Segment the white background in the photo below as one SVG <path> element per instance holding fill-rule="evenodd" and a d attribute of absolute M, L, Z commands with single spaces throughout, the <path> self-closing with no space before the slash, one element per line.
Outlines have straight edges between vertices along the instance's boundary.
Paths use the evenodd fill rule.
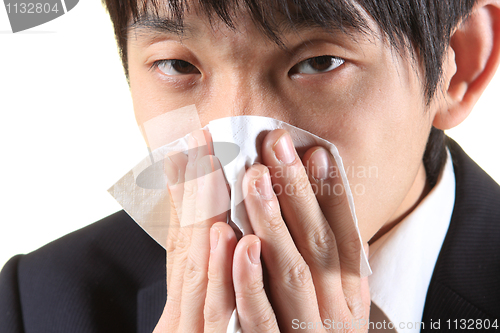
<path fill-rule="evenodd" d="M 119 58 L 110 21 L 98 0 L 85 0 L 61 18 L 18 34 L 11 34 L 5 7 L 0 7 L 0 134 L 1 153 L 0 174 L 0 267 L 13 255 L 32 251 L 53 240 L 117 211 L 120 207 L 106 190 L 146 155 L 146 149 L 135 123 L 131 100 Z M 498 146 L 500 139 L 499 123 L 500 119 L 500 74 L 498 74 L 467 121 L 449 133 L 493 177 L 500 183 Z"/>

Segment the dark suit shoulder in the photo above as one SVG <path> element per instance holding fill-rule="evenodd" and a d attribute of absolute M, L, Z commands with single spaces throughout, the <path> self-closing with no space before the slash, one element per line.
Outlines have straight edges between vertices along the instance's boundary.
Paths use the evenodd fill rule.
<path fill-rule="evenodd" d="M 456 196 L 454 209 L 449 228 L 436 265 L 428 292 L 424 314 L 424 319 L 448 318 L 453 319 L 482 318 L 500 318 L 500 288 L 498 288 L 498 276 L 500 276 L 500 186 L 469 157 L 454 141 L 450 140 L 448 144 L 452 156 L 456 180 Z"/>
<path fill-rule="evenodd" d="M 0 272 L 0 332 L 9 333 L 17 333 L 24 332 L 20 299 L 19 295 L 18 278 L 18 266 L 21 256 L 19 255 L 12 258 L 8 261 Z"/>
<path fill-rule="evenodd" d="M 165 289 L 165 250 L 153 240 L 124 212 L 120 211 L 97 222 L 54 241 L 35 251 L 19 258 L 17 265 L 17 284 L 25 330 L 27 332 L 135 332 L 137 327 L 137 299 L 140 291 L 154 285 L 161 285 L 156 289 Z"/>
<path fill-rule="evenodd" d="M 131 219 L 129 215 L 122 210 L 101 220 L 58 239 L 23 257 L 20 266 L 21 272 L 26 273 L 31 270 L 42 271 L 49 271 L 53 273 L 73 275 L 78 272 L 85 272 L 91 275 L 99 275 L 100 269 L 118 272 L 119 271 L 131 273 L 134 279 L 141 283 L 149 278 L 142 272 L 156 260 L 165 258 L 165 251 Z M 91 270 L 88 266 L 89 262 L 93 265 Z"/>

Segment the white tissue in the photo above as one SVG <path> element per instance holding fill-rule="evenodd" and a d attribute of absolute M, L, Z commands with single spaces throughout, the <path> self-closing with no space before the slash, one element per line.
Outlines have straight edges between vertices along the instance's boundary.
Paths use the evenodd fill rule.
<path fill-rule="evenodd" d="M 342 160 L 335 145 L 313 134 L 275 119 L 255 116 L 240 116 L 218 119 L 210 122 L 204 129 L 210 131 L 214 144 L 214 155 L 220 159 L 223 167 L 224 174 L 231 188 L 231 219 L 245 235 L 253 232 L 251 228 L 243 201 L 242 183 L 245 172 L 249 167 L 260 160 L 260 147 L 266 133 L 276 129 L 284 129 L 288 131 L 299 154 L 300 155 L 313 146 L 321 146 L 330 151 L 335 160 L 342 179 L 350 207 L 352 218 L 358 232 L 359 240 L 362 247 L 362 241 L 359 232 L 353 197 L 344 168 Z M 120 204 L 127 213 L 155 240 L 164 247 L 168 231 L 169 221 L 169 196 L 164 175 L 163 160 L 170 152 L 188 152 L 187 140 L 188 136 L 176 140 L 155 150 L 114 185 L 108 191 Z M 365 252 L 361 250 L 360 273 L 362 277 L 370 275 L 371 271 Z M 228 332 L 237 332 L 237 315 L 235 310 L 232 317 L 232 324 L 228 328 Z"/>

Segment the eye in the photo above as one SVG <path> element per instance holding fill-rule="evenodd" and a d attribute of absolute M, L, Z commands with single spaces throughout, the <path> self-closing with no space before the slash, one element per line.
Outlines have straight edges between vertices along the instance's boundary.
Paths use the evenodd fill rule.
<path fill-rule="evenodd" d="M 174 76 L 194 74 L 200 74 L 199 70 L 195 66 L 188 62 L 181 60 L 173 59 L 175 60 L 163 60 L 157 61 L 153 64 L 152 68 L 154 67 L 158 69 L 162 73 L 169 76 Z"/>
<path fill-rule="evenodd" d="M 293 74 L 319 74 L 328 72 L 333 70 L 344 64 L 345 60 L 337 57 L 331 56 L 321 56 L 317 57 L 311 58 L 301 62 L 292 68 Z"/>

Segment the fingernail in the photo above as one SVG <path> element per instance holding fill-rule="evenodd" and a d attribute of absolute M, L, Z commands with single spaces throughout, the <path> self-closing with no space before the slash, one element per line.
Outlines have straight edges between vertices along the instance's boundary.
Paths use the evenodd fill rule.
<path fill-rule="evenodd" d="M 168 155 L 164 160 L 164 168 L 167 179 L 168 186 L 172 186 L 177 184 L 179 179 L 179 169 L 171 159 Z"/>
<path fill-rule="evenodd" d="M 274 195 L 274 190 L 273 192 L 270 176 L 268 172 L 265 172 L 255 183 L 255 187 L 261 198 L 268 200 L 272 199 Z"/>
<path fill-rule="evenodd" d="M 257 241 L 248 246 L 247 250 L 247 254 L 251 263 L 255 264 L 259 264 L 260 262 L 260 258 L 261 242 L 259 241 Z"/>
<path fill-rule="evenodd" d="M 213 251 L 217 248 L 220 235 L 220 231 L 219 228 L 212 226 L 212 227 L 210 230 L 210 241 L 211 251 Z"/>
<path fill-rule="evenodd" d="M 310 158 L 311 168 L 311 175 L 317 180 L 325 180 L 329 178 L 330 160 L 329 153 L 325 149 L 321 148 L 313 152 Z"/>
<path fill-rule="evenodd" d="M 292 141 L 289 135 L 285 132 L 280 138 L 274 146 L 273 149 L 278 160 L 285 164 L 290 164 L 296 160 L 295 150 Z"/>

